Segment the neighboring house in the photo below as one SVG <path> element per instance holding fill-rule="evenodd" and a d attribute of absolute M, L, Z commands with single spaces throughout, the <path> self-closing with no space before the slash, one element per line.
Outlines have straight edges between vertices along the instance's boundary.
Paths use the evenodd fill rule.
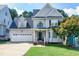
<path fill-rule="evenodd" d="M 33 13 L 33 17 L 29 19 L 30 18 L 25 18 L 21 17 L 15 18 L 12 24 L 11 25 L 10 34 L 10 38 L 11 42 L 30 42 L 37 43 L 41 42 L 46 43 L 50 42 L 51 43 L 59 43 L 63 41 L 60 39 L 61 38 L 57 36 L 52 29 L 53 28 L 58 27 L 58 22 L 64 21 L 63 20 L 63 16 L 56 10 L 58 9 L 53 8 L 50 4 L 46 4 L 42 9 L 37 9 L 33 10 L 34 12 Z"/>
<path fill-rule="evenodd" d="M 0 5 L 0 39 L 6 39 L 4 38 L 8 37 L 9 32 L 9 28 L 12 22 L 12 20 L 8 7 L 5 5 Z"/>

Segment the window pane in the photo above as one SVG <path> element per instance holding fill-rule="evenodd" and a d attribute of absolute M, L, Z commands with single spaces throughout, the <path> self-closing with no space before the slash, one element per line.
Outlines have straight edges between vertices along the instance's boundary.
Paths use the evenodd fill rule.
<path fill-rule="evenodd" d="M 6 17 L 7 16 L 7 12 L 5 12 Z"/>
<path fill-rule="evenodd" d="M 4 22 L 5 24 L 5 20 L 4 18 Z"/>
<path fill-rule="evenodd" d="M 39 22 L 37 26 L 38 27 L 40 28 L 43 27 L 43 23 L 41 22 Z"/>

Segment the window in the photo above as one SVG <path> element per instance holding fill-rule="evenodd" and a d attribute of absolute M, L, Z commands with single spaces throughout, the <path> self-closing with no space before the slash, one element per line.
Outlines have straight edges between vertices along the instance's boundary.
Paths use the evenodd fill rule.
<path fill-rule="evenodd" d="M 37 26 L 39 28 L 43 27 L 43 23 L 40 21 Z"/>
<path fill-rule="evenodd" d="M 25 27 L 23 22 L 21 22 L 20 25 L 20 27 L 23 27 L 21 28 Z"/>
<path fill-rule="evenodd" d="M 4 18 L 4 22 L 5 24 L 5 20 Z"/>
<path fill-rule="evenodd" d="M 55 26 L 59 25 L 57 24 L 59 23 L 55 23 Z"/>
<path fill-rule="evenodd" d="M 55 22 L 54 24 L 53 22 L 51 26 L 57 26 L 59 24 Z"/>
<path fill-rule="evenodd" d="M 6 17 L 7 16 L 7 12 L 5 12 Z"/>
<path fill-rule="evenodd" d="M 51 26 L 51 20 L 49 20 L 49 26 Z"/>

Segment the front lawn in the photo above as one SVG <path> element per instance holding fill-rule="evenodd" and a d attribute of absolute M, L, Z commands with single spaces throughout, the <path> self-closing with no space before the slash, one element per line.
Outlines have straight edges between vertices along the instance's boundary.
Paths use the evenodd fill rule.
<path fill-rule="evenodd" d="M 27 56 L 25 55 L 30 56 L 79 56 L 79 50 L 77 49 L 67 47 L 62 45 L 59 45 L 55 44 L 57 45 L 53 44 L 52 45 L 50 44 L 45 47 L 34 47 L 30 48 L 26 54 L 24 55 Z"/>
<path fill-rule="evenodd" d="M 4 44 L 8 42 L 8 40 L 0 40 L 0 44 Z"/>

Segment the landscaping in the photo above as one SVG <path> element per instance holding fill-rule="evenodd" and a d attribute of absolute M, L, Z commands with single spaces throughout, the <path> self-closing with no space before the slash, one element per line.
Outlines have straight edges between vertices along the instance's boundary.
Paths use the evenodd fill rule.
<path fill-rule="evenodd" d="M 8 42 L 8 40 L 0 40 L 0 44 L 4 44 Z"/>
<path fill-rule="evenodd" d="M 69 47 L 63 45 L 57 44 L 49 44 L 44 47 L 31 47 L 25 55 L 26 56 L 79 56 L 79 49 L 77 49 Z"/>

